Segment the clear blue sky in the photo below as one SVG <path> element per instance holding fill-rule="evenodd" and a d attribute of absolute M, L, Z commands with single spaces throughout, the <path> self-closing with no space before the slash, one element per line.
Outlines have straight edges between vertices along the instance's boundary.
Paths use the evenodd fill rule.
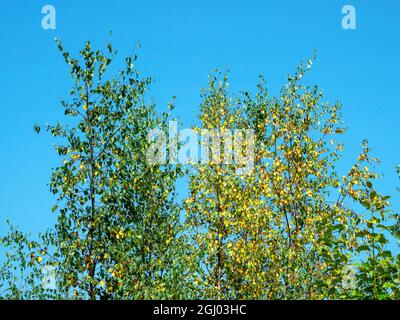
<path fill-rule="evenodd" d="M 300 61 L 308 59 L 314 50 L 318 49 L 318 59 L 304 81 L 321 86 L 330 101 L 340 100 L 344 105 L 344 122 L 350 129 L 346 137 L 347 149 L 339 170 L 345 172 L 357 156 L 362 139 L 368 138 L 376 156 L 382 160 L 381 172 L 386 176 L 379 184 L 383 192 L 393 195 L 394 208 L 399 209 L 399 194 L 396 190 L 400 183 L 394 169 L 400 162 L 400 135 L 399 131 L 400 109 L 399 89 L 400 85 L 400 0 L 341 1 L 327 0 L 304 1 L 289 0 L 265 1 L 98 1 L 66 1 L 0 0 L 1 59 L 0 98 L 1 107 L 0 130 L 0 233 L 5 231 L 4 219 L 9 218 L 26 231 L 37 232 L 51 226 L 55 219 L 49 211 L 55 200 L 47 186 L 51 170 L 59 161 L 52 147 L 53 140 L 47 134 L 35 135 L 33 129 L 34 123 L 52 123 L 63 118 L 60 97 L 67 97 L 71 85 L 67 68 L 57 50 L 53 38 L 57 36 L 62 39 L 66 48 L 75 54 L 85 41 L 90 40 L 98 47 L 104 46 L 112 29 L 114 46 L 118 47 L 122 56 L 131 52 L 139 39 L 142 45 L 139 54 L 142 73 L 155 78 L 152 94 L 162 110 L 173 95 L 177 96 L 176 112 L 187 128 L 193 121 L 198 109 L 200 88 L 206 85 L 207 75 L 216 67 L 230 66 L 231 72 L 231 84 L 235 90 L 248 89 L 253 91 L 259 74 L 265 76 L 273 93 L 278 93 L 286 78 Z M 341 26 L 341 7 L 349 3 L 356 8 L 357 30 L 344 30 Z M 41 28 L 42 6 L 48 4 L 55 6 L 57 15 L 57 30 L 45 30 Z"/>

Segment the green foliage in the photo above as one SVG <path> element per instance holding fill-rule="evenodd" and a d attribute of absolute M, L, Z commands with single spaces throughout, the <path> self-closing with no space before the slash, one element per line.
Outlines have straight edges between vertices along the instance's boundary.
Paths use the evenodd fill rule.
<path fill-rule="evenodd" d="M 92 50 L 89 41 L 79 53 L 79 59 L 74 59 L 64 50 L 61 42 L 57 41 L 58 48 L 69 66 L 74 84 L 70 94 L 70 101 L 62 101 L 65 116 L 70 118 L 70 126 L 58 124 L 45 128 L 55 137 L 62 141 L 54 147 L 62 159 L 62 164 L 53 170 L 50 186 L 51 191 L 59 200 L 52 210 L 58 214 L 58 221 L 49 239 L 54 252 L 52 256 L 44 256 L 42 263 L 55 263 L 60 293 L 65 297 L 98 299 L 179 297 L 183 290 L 178 281 L 183 274 L 176 263 L 177 257 L 183 249 L 179 235 L 181 228 L 179 218 L 179 208 L 175 202 L 175 180 L 181 175 L 179 167 L 147 165 L 145 153 L 148 147 L 146 137 L 147 131 L 153 128 L 166 128 L 169 114 L 157 115 L 153 104 L 146 103 L 145 98 L 151 79 L 140 79 L 138 70 L 133 67 L 137 56 L 127 57 L 125 66 L 116 77 L 106 77 L 106 72 L 116 53 L 109 43 L 107 54 Z M 35 131 L 40 132 L 39 127 L 35 125 Z"/>
<path fill-rule="evenodd" d="M 270 97 L 264 79 L 260 79 L 255 96 L 245 91 L 240 96 L 228 91 L 228 76 L 217 72 L 209 78 L 208 87 L 201 92 L 200 125 L 196 130 L 220 128 L 220 130 L 255 129 L 254 170 L 249 174 L 238 174 L 238 165 L 212 160 L 188 172 L 190 194 L 183 203 L 178 202 L 175 187 L 177 179 L 186 174 L 179 165 L 148 163 L 146 155 L 149 145 L 147 133 L 155 128 L 167 131 L 173 105 L 169 104 L 169 112 L 160 114 L 147 98 L 151 79 L 141 77 L 136 66 L 136 55 L 126 58 L 124 66 L 117 75 L 110 75 L 108 70 L 117 53 L 109 43 L 104 52 L 92 49 L 89 41 L 74 59 L 57 39 L 58 48 L 69 67 L 73 85 L 68 99 L 61 102 L 67 120 L 45 128 L 57 141 L 55 148 L 62 161 L 52 172 L 50 190 L 58 199 L 52 210 L 57 216 L 57 225 L 34 241 L 14 227 L 0 241 L 5 253 L 5 260 L 0 270 L 0 297 L 6 299 L 270 299 L 400 299 L 400 253 L 391 249 L 400 236 L 400 217 L 390 210 L 389 196 L 381 195 L 374 185 L 378 176 L 372 169 L 379 162 L 370 156 L 370 148 L 365 140 L 359 158 L 346 175 L 340 179 L 336 166 L 343 149 L 340 136 L 345 132 L 340 117 L 341 104 L 324 102 L 322 92 L 316 87 L 304 87 L 300 81 L 311 66 L 313 61 L 299 67 L 277 98 Z M 49 267 L 54 269 L 55 287 L 44 286 L 44 270 Z M 42 128 L 35 124 L 34 129 L 39 134 Z M 220 144 L 230 137 L 223 136 Z"/>
<path fill-rule="evenodd" d="M 37 298 L 44 299 L 62 298 L 58 294 L 56 288 L 52 288 L 47 286 L 43 283 L 45 276 L 43 267 L 53 267 L 53 265 L 43 263 L 43 256 L 49 255 L 46 246 L 41 246 L 41 244 L 47 243 L 46 234 L 40 235 L 40 241 L 35 241 L 29 240 L 29 236 L 25 234 L 7 222 L 9 225 L 10 231 L 0 239 L 0 245 L 5 251 L 5 262 L 1 265 L 0 272 L 0 297 L 3 299 L 33 299 Z"/>

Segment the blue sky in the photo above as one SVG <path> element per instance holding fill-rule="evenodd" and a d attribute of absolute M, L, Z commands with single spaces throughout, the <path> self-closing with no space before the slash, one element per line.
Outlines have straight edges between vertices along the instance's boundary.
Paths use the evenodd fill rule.
<path fill-rule="evenodd" d="M 345 123 L 350 129 L 345 137 L 346 150 L 339 169 L 344 173 L 354 161 L 359 151 L 362 139 L 368 138 L 375 155 L 382 160 L 381 171 L 385 176 L 379 183 L 380 191 L 393 196 L 394 208 L 399 209 L 399 194 L 396 190 L 400 183 L 394 168 L 400 163 L 400 135 L 399 130 L 400 102 L 399 98 L 400 74 L 400 2 L 396 0 L 300 1 L 293 0 L 267 1 L 98 1 L 22 1 L 0 0 L 1 56 L 0 101 L 1 105 L 0 132 L 0 234 L 6 230 L 4 222 L 7 217 L 26 231 L 38 232 L 52 225 L 56 217 L 49 212 L 55 201 L 47 186 L 52 169 L 59 161 L 52 147 L 53 140 L 45 134 L 36 135 L 33 130 L 34 123 L 53 123 L 63 118 L 63 111 L 59 103 L 61 97 L 67 97 L 71 84 L 67 68 L 54 43 L 54 37 L 61 37 L 65 48 L 76 54 L 85 40 L 91 40 L 96 47 L 103 48 L 109 39 L 109 30 L 113 31 L 112 43 L 118 48 L 122 57 L 130 53 L 139 39 L 142 47 L 139 51 L 139 64 L 142 74 L 156 78 L 151 93 L 162 111 L 172 96 L 177 96 L 175 112 L 188 128 L 195 119 L 200 101 L 199 90 L 206 85 L 207 75 L 216 67 L 229 66 L 233 90 L 254 90 L 258 74 L 264 74 L 272 93 L 276 94 L 299 62 L 307 59 L 318 49 L 318 56 L 313 68 L 305 79 L 306 83 L 319 85 L 330 101 L 340 100 L 344 106 L 343 114 Z M 341 7 L 346 4 L 352 4 L 356 10 L 357 30 L 344 30 L 341 25 Z M 57 30 L 45 30 L 41 27 L 42 7 L 50 3 L 56 8 Z M 185 188 L 180 185 L 182 195 Z"/>

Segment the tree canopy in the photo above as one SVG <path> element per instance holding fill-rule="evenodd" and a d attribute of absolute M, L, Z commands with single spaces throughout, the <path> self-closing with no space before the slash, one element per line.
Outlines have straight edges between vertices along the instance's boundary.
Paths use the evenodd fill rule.
<path fill-rule="evenodd" d="M 255 91 L 231 92 L 228 88 L 228 73 L 216 71 L 209 76 L 207 87 L 201 90 L 201 102 L 195 132 L 206 132 L 215 145 L 203 147 L 212 153 L 214 146 L 222 150 L 217 156 L 191 166 L 173 162 L 149 162 L 147 152 L 152 142 L 148 138 L 149 130 L 156 129 L 167 133 L 174 118 L 172 102 L 165 113 L 147 98 L 152 79 L 141 76 L 136 66 L 136 55 L 127 57 L 120 72 L 110 75 L 109 66 L 118 52 L 109 43 L 103 51 L 93 49 L 90 42 L 86 43 L 76 59 L 57 41 L 58 49 L 70 68 L 72 84 L 68 100 L 61 100 L 66 120 L 45 128 L 57 141 L 55 148 L 60 158 L 60 165 L 53 169 L 49 186 L 57 200 L 52 211 L 57 214 L 57 224 L 33 240 L 14 226 L 0 240 L 6 254 L 0 273 L 0 298 L 10 299 L 400 299 L 399 215 L 391 209 L 390 196 L 382 194 L 376 188 L 379 160 L 373 157 L 366 140 L 361 143 L 359 156 L 346 175 L 341 177 L 337 167 L 342 155 L 347 132 L 342 122 L 340 103 L 329 103 L 317 86 L 309 87 L 302 84 L 302 78 L 312 66 L 314 58 L 299 66 L 277 97 L 270 96 L 265 79 L 261 76 Z M 176 182 L 183 177 L 188 179 L 188 197 L 182 201 L 177 195 Z M 250 159 L 240 163 L 227 146 L 233 146 L 242 155 L 251 150 L 251 167 L 243 171 Z M 240 139 L 240 132 L 252 132 L 252 139 Z M 178 140 L 178 148 L 186 143 Z M 170 160 L 172 150 L 165 153 Z M 42 127 L 35 125 L 38 134 Z"/>

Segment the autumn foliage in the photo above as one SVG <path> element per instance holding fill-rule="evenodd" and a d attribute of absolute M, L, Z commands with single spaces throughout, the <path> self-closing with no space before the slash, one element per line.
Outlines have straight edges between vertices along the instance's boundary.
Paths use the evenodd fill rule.
<path fill-rule="evenodd" d="M 60 165 L 53 170 L 49 189 L 58 199 L 53 211 L 57 213 L 58 221 L 54 227 L 33 241 L 14 227 L 0 240 L 7 252 L 6 261 L 0 270 L 0 296 L 9 299 L 178 299 L 400 299 L 399 215 L 392 211 L 388 196 L 380 194 L 375 185 L 379 161 L 372 157 L 367 141 L 362 142 L 358 158 L 345 176 L 339 175 L 338 166 L 347 136 L 342 120 L 340 103 L 329 103 L 318 88 L 304 86 L 301 79 L 311 67 L 314 59 L 300 65 L 276 98 L 270 95 L 265 80 L 261 77 L 254 93 L 245 91 L 238 94 L 228 90 L 228 74 L 216 71 L 209 77 L 208 86 L 200 92 L 202 100 L 194 130 L 211 129 L 225 130 L 250 129 L 254 131 L 254 162 L 251 172 L 239 173 L 236 163 L 226 163 L 221 160 L 232 155 L 222 152 L 219 159 L 192 166 L 176 164 L 148 164 L 145 154 L 149 146 L 146 133 L 155 127 L 167 131 L 169 120 L 173 119 L 173 103 L 164 114 L 147 98 L 151 79 L 141 77 L 135 65 L 136 55 L 126 58 L 124 67 L 115 77 L 106 73 L 117 52 L 109 43 L 105 53 L 93 50 L 88 41 L 76 59 L 72 58 L 58 40 L 57 45 L 70 69 L 73 83 L 69 101 L 61 101 L 69 124 L 60 123 L 46 128 L 57 140 L 56 150 L 61 158 Z M 54 268 L 56 285 L 50 288 L 43 285 L 41 271 L 45 265 Z M 178 197 L 175 184 L 182 176 L 188 179 L 188 196 L 183 200 Z M 219 144 L 231 137 L 221 135 Z"/>

